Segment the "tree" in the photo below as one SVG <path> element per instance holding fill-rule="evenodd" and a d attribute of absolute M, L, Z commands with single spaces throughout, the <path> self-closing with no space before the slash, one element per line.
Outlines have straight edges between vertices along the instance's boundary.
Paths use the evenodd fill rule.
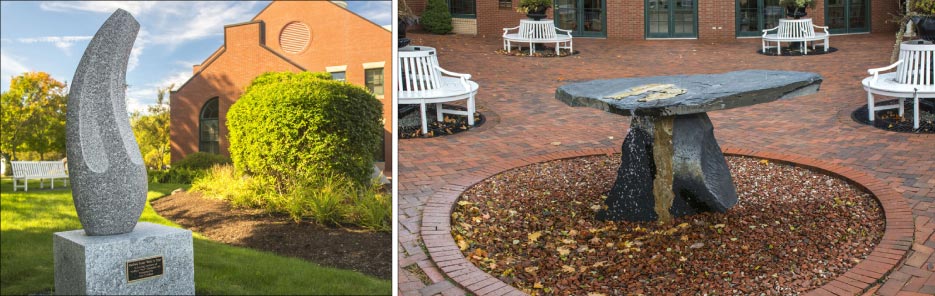
<path fill-rule="evenodd" d="M 46 156 L 57 157 L 63 157 L 65 149 L 65 120 L 67 92 L 67 85 L 52 78 L 47 72 L 28 72 L 12 78 L 9 91 L 0 94 L 1 113 L 0 122 L 3 131 L 0 135 L 0 152 L 10 156 L 10 160 L 19 159 L 16 152 L 37 152 L 39 159 L 44 160 Z"/>
<path fill-rule="evenodd" d="M 137 141 L 146 166 L 151 168 L 160 169 L 170 162 L 170 151 L 169 132 L 170 124 L 169 103 L 166 96 L 167 92 L 174 88 L 174 84 L 158 90 L 156 105 L 148 106 L 145 113 L 136 111 L 131 114 L 131 126 Z"/>

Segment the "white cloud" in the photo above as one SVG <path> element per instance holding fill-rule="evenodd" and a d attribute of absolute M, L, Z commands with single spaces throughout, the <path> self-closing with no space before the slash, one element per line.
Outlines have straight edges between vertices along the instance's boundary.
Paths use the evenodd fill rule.
<path fill-rule="evenodd" d="M 148 35 L 149 35 L 148 31 L 141 29 L 138 33 L 132 49 L 131 50 L 131 54 L 129 58 L 127 68 L 127 72 L 131 72 L 136 68 L 139 63 L 139 58 L 142 54 L 146 46 L 149 42 Z"/>
<path fill-rule="evenodd" d="M 128 112 L 140 111 L 141 112 L 147 112 L 146 107 L 155 104 L 159 89 L 172 85 L 174 86 L 173 91 L 179 87 L 191 77 L 191 70 L 187 71 L 181 71 L 168 75 L 158 82 L 140 86 L 130 85 L 127 89 L 126 95 L 127 99 L 127 106 Z"/>
<path fill-rule="evenodd" d="M 5 90 L 9 89 L 10 79 L 14 76 L 30 71 L 30 69 L 17 59 L 8 55 L 0 49 L 0 85 L 2 85 L 2 89 Z"/>
<path fill-rule="evenodd" d="M 70 49 L 75 43 L 88 41 L 92 39 L 92 36 L 47 36 L 45 37 L 40 37 L 20 38 L 16 39 L 17 42 L 30 44 L 35 43 L 52 43 L 56 47 L 63 51 L 67 55 L 71 55 Z"/>
<path fill-rule="evenodd" d="M 100 13 L 112 13 L 119 8 L 123 9 L 134 15 L 144 13 L 161 3 L 157 1 L 68 1 L 53 1 L 51 2 L 44 2 L 39 5 L 42 10 L 61 12 L 82 11 Z"/>
<path fill-rule="evenodd" d="M 169 29 L 153 37 L 154 43 L 166 44 L 171 47 L 187 41 L 201 39 L 210 36 L 222 35 L 224 26 L 229 24 L 249 21 L 254 14 L 252 10 L 257 3 L 255 0 L 247 2 L 206 2 L 184 3 L 185 14 L 179 16 L 176 20 L 168 19 L 171 25 L 165 26 Z M 177 12 L 180 10 L 170 9 Z"/>
<path fill-rule="evenodd" d="M 372 2 L 355 3 L 354 11 L 355 13 L 380 25 L 391 25 L 392 13 L 391 1 L 374 1 Z"/>

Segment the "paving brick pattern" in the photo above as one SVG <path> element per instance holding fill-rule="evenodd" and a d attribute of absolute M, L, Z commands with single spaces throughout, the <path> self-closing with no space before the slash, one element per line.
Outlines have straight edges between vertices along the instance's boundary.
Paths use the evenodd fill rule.
<path fill-rule="evenodd" d="M 519 165 L 559 158 L 619 151 L 630 119 L 588 108 L 570 108 L 554 99 L 554 90 L 562 84 L 584 80 L 663 75 L 713 73 L 747 69 L 814 71 L 825 76 L 820 93 L 776 102 L 709 113 L 719 142 L 726 152 L 789 160 L 831 171 L 860 182 L 878 195 L 886 210 L 888 222 L 884 242 L 865 261 L 815 294 L 930 295 L 935 294 L 935 136 L 887 132 L 852 122 L 849 113 L 866 102 L 859 80 L 866 76 L 866 69 L 887 65 L 893 42 L 892 34 L 833 36 L 830 44 L 840 50 L 826 55 L 798 57 L 775 57 L 758 55 L 759 39 L 743 39 L 715 44 L 692 40 L 636 41 L 576 39 L 577 56 L 561 58 L 535 58 L 504 56 L 493 52 L 502 45 L 498 38 L 410 34 L 414 43 L 437 47 L 442 68 L 472 74 L 481 87 L 477 99 L 479 110 L 489 117 L 483 127 L 453 136 L 399 141 L 399 291 L 401 295 L 461 295 L 468 293 L 487 295 L 523 294 L 482 272 L 463 258 L 452 240 L 446 226 L 453 201 L 459 193 L 481 178 Z M 404 268 L 417 263 L 424 279 Z"/>

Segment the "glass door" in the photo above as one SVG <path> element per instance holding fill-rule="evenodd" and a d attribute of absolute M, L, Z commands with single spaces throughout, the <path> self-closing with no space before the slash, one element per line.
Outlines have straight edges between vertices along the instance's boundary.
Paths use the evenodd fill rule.
<path fill-rule="evenodd" d="M 852 33 L 869 32 L 869 24 L 870 0 L 826 0 L 825 9 L 825 13 L 826 25 L 829 26 L 829 32 L 834 33 Z"/>
<path fill-rule="evenodd" d="M 602 37 L 606 36 L 606 23 L 605 0 L 556 0 L 554 11 L 556 27 L 572 31 L 573 36 L 588 37 Z"/>
<path fill-rule="evenodd" d="M 779 4 L 780 0 L 737 0 L 737 36 L 762 36 L 762 30 L 776 27 L 778 24 L 778 20 L 784 17 L 784 9 Z"/>
<path fill-rule="evenodd" d="M 697 37 L 697 17 L 696 0 L 646 0 L 646 36 L 649 38 L 690 38 Z"/>

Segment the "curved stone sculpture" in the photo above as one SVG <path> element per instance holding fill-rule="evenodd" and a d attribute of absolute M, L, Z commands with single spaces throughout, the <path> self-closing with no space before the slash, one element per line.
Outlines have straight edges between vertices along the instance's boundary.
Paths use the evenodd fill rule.
<path fill-rule="evenodd" d="M 125 103 L 125 80 L 127 64 L 140 24 L 125 10 L 119 9 L 108 18 L 95 35 L 85 51 L 76 71 L 68 97 L 66 121 L 66 151 L 74 203 L 81 223 L 87 235 L 111 235 L 132 232 L 145 205 L 147 189 L 147 175 L 140 151 L 130 126 Z"/>

